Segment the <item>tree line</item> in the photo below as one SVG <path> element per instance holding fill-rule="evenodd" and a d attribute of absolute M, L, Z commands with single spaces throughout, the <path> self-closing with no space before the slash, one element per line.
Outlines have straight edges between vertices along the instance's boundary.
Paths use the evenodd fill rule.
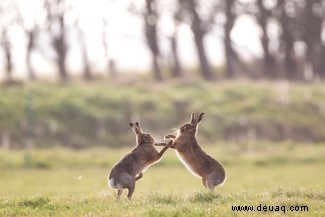
<path fill-rule="evenodd" d="M 172 1 L 163 7 L 165 1 L 159 0 L 145 0 L 141 1 L 129 1 L 128 12 L 142 20 L 143 26 L 143 35 L 151 56 L 152 66 L 151 72 L 154 79 L 160 82 L 171 77 L 178 78 L 187 77 L 185 67 L 180 63 L 178 30 L 181 25 L 187 25 L 191 30 L 199 64 L 199 73 L 202 78 L 208 80 L 230 79 L 241 77 L 247 77 L 255 79 L 283 79 L 304 81 L 325 80 L 325 30 L 324 26 L 325 10 L 325 2 L 321 0 L 258 0 L 252 1 L 230 0 L 182 0 Z M 10 33 L 12 28 L 21 28 L 25 34 L 26 65 L 29 80 L 36 80 L 35 65 L 32 64 L 31 57 L 32 52 L 37 52 L 53 62 L 57 69 L 58 77 L 63 81 L 70 80 L 70 74 L 66 67 L 67 56 L 71 48 L 68 41 L 72 34 L 77 35 L 83 66 L 83 76 L 85 80 L 93 80 L 92 65 L 88 55 L 87 42 L 84 35 L 84 31 L 79 21 L 79 17 L 75 16 L 72 23 L 67 22 L 74 10 L 76 2 L 65 0 L 46 0 L 38 1 L 32 8 L 35 14 L 43 19 L 27 17 L 22 8 L 21 1 L 13 1 L 5 0 L 0 2 L 0 45 L 6 80 L 11 80 L 14 66 L 13 55 L 13 46 L 14 42 Z M 231 36 L 236 23 L 242 16 L 253 18 L 261 33 L 259 40 L 255 42 L 262 48 L 263 54 L 248 61 L 242 58 Z M 221 30 L 224 50 L 225 62 L 224 67 L 216 67 L 211 64 L 207 55 L 205 42 L 206 36 L 217 29 Z M 171 56 L 170 54 L 169 75 L 165 72 L 165 66 L 161 64 L 162 57 L 160 43 L 160 19 L 164 13 L 169 13 L 173 20 L 174 32 L 169 37 Z M 116 76 L 115 64 L 109 57 L 109 50 L 106 39 L 107 18 L 103 17 L 103 32 L 101 38 L 107 61 L 107 69 L 112 77 Z"/>

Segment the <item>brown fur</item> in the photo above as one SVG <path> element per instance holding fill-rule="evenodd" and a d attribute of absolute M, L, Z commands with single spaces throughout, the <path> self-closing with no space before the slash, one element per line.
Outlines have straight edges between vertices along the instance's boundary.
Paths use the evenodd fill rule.
<path fill-rule="evenodd" d="M 215 186 L 223 184 L 226 178 L 225 171 L 223 167 L 220 163 L 205 152 L 201 147 L 197 141 L 196 136 L 197 128 L 198 124 L 203 118 L 204 113 L 202 113 L 195 118 L 195 116 L 192 112 L 191 118 L 191 122 L 180 127 L 177 135 L 166 135 L 165 138 L 173 141 L 171 148 L 176 149 L 177 154 L 180 159 L 190 172 L 194 173 L 193 174 L 202 178 L 203 185 L 207 188 L 213 190 Z"/>
<path fill-rule="evenodd" d="M 173 141 L 170 141 L 167 145 L 164 143 L 156 143 L 150 134 L 143 133 L 138 123 L 129 123 L 136 135 L 137 144 L 135 148 L 130 152 L 123 157 L 120 161 L 115 164 L 110 173 L 108 179 L 108 183 L 110 187 L 118 189 L 117 199 L 121 196 L 123 189 L 128 189 L 128 198 L 130 199 L 132 195 L 135 188 L 135 182 L 142 178 L 144 171 L 151 165 L 159 161 L 164 153 L 171 145 Z M 154 145 L 161 146 L 165 146 L 159 153 L 154 146 Z"/>

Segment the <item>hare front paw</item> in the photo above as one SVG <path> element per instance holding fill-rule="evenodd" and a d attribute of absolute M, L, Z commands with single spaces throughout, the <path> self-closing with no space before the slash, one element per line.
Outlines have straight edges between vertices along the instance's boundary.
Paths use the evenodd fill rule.
<path fill-rule="evenodd" d="M 172 147 L 173 143 L 173 140 L 170 140 L 166 146 L 168 148 Z"/>
<path fill-rule="evenodd" d="M 171 139 L 173 140 L 177 137 L 174 135 L 169 134 L 170 135 L 165 135 L 164 137 L 166 140 Z"/>

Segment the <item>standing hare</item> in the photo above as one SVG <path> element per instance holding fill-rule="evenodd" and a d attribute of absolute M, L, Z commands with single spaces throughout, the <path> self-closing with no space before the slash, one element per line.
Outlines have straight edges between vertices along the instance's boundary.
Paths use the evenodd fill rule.
<path fill-rule="evenodd" d="M 164 153 L 171 145 L 173 141 L 170 141 L 167 145 L 164 143 L 156 143 L 152 136 L 146 133 L 143 133 L 138 122 L 134 123 L 129 123 L 136 135 L 136 140 L 137 144 L 135 148 L 130 152 L 123 157 L 120 161 L 115 164 L 110 173 L 108 179 L 108 183 L 110 187 L 118 190 L 117 197 L 119 199 L 122 193 L 123 189 L 128 189 L 128 194 L 127 196 L 130 200 L 132 195 L 135 188 L 135 182 L 143 177 L 143 172 L 150 166 L 155 163 L 159 161 Z M 154 146 L 154 145 L 159 146 L 165 146 L 159 153 Z"/>
<path fill-rule="evenodd" d="M 199 114 L 196 118 L 192 112 L 190 124 L 185 124 L 178 129 L 177 135 L 166 135 L 164 139 L 171 139 L 173 142 L 171 148 L 176 149 L 177 156 L 181 161 L 193 175 L 197 176 L 202 178 L 203 185 L 207 188 L 213 190 L 215 186 L 224 184 L 226 178 L 224 169 L 222 165 L 216 160 L 203 151 L 198 142 L 196 138 L 196 134 L 198 127 L 198 123 L 202 120 L 204 113 Z"/>

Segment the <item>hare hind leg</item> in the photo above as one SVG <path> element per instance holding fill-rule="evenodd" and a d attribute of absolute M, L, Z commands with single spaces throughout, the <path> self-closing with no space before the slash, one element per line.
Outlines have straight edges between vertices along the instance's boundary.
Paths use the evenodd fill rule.
<path fill-rule="evenodd" d="M 212 191 L 213 191 L 215 187 L 216 186 L 212 183 L 207 182 L 207 188 L 211 190 Z"/>
<path fill-rule="evenodd" d="M 202 178 L 202 182 L 205 188 L 207 188 L 206 181 L 206 179 L 204 178 Z"/>
<path fill-rule="evenodd" d="M 118 189 L 117 198 L 118 199 L 120 199 L 120 197 L 123 191 L 123 189 Z"/>
<path fill-rule="evenodd" d="M 128 196 L 127 194 L 128 199 L 131 199 L 133 193 L 135 188 L 135 182 L 132 183 L 134 184 L 131 184 L 128 188 L 127 186 L 128 192 Z"/>
<path fill-rule="evenodd" d="M 117 198 L 120 198 L 121 195 L 124 188 L 125 190 L 125 188 L 129 189 L 129 193 L 131 188 L 132 190 L 132 185 L 134 190 L 135 183 L 135 179 L 129 173 L 123 172 L 115 179 L 117 184 L 118 189 L 118 193 Z"/>
<path fill-rule="evenodd" d="M 206 185 L 206 188 L 211 189 L 209 190 L 213 191 L 216 185 L 214 181 L 215 180 L 208 179 L 207 178 L 205 183 L 206 183 L 205 187 Z"/>
<path fill-rule="evenodd" d="M 134 191 L 135 187 L 135 181 L 136 181 L 134 177 L 128 173 L 124 172 L 125 173 L 122 173 L 120 177 L 121 183 L 123 183 L 123 187 L 128 189 L 128 194 L 127 196 L 130 200 L 131 198 L 131 197 Z M 139 174 L 138 179 L 141 178 L 141 174 Z"/>
<path fill-rule="evenodd" d="M 202 178 L 202 182 L 205 187 L 206 188 L 212 191 L 214 190 L 215 186 L 214 182 L 212 182 L 212 181 L 208 179 Z"/>

